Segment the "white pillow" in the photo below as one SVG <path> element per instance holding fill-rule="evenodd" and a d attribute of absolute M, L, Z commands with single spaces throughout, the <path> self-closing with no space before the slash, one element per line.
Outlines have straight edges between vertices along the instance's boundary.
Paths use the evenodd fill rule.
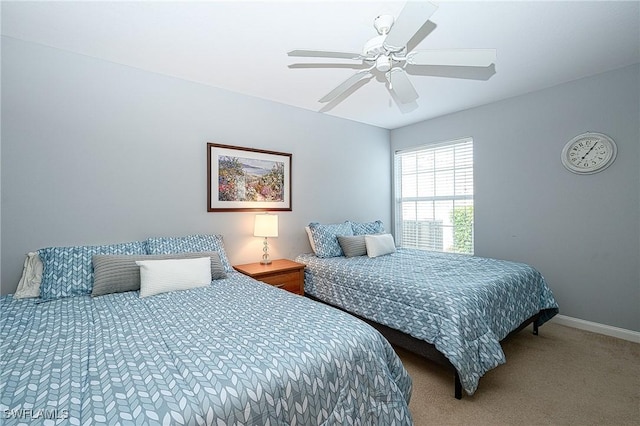
<path fill-rule="evenodd" d="M 391 234 L 379 234 L 375 235 L 364 235 L 365 243 L 368 257 L 372 258 L 388 254 L 394 253 L 396 249 L 393 237 Z"/>
<path fill-rule="evenodd" d="M 161 293 L 207 286 L 211 283 L 211 257 L 202 257 L 204 258 L 186 259 L 148 260 L 135 262 L 140 268 L 140 297 L 143 298 Z"/>
<path fill-rule="evenodd" d="M 309 226 L 306 226 L 305 229 L 306 232 L 308 237 L 309 242 L 314 253 L 316 253 L 316 249 L 311 230 Z"/>
<path fill-rule="evenodd" d="M 40 297 L 40 286 L 42 278 L 43 268 L 43 264 L 39 256 L 36 252 L 29 252 L 24 263 L 23 272 L 18 284 L 16 291 L 13 296 L 15 299 Z"/>

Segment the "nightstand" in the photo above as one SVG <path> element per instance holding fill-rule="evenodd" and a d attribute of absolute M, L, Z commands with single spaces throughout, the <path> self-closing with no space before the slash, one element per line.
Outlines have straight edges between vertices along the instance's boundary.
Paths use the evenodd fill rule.
<path fill-rule="evenodd" d="M 237 271 L 242 273 L 255 279 L 274 286 L 299 295 L 304 295 L 304 264 L 285 259 L 278 259 L 273 261 L 268 265 L 264 265 L 259 262 L 233 266 Z"/>

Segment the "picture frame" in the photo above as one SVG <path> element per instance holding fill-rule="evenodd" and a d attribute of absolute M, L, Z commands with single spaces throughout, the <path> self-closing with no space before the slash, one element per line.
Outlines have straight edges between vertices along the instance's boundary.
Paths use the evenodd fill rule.
<path fill-rule="evenodd" d="M 207 143 L 207 212 L 239 212 L 292 211 L 292 189 L 291 178 L 292 154 L 258 149 L 212 143 Z"/>

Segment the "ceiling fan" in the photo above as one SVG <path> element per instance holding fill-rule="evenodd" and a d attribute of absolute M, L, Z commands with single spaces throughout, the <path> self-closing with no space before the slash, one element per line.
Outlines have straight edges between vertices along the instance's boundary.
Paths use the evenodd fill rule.
<path fill-rule="evenodd" d="M 408 1 L 396 19 L 390 15 L 381 15 L 374 19 L 374 26 L 379 35 L 366 42 L 361 53 L 355 53 L 315 50 L 294 50 L 287 52 L 290 57 L 312 57 L 345 59 L 361 61 L 361 64 L 291 64 L 290 68 L 330 67 L 334 68 L 353 68 L 361 69 L 339 85 L 318 101 L 322 103 L 340 102 L 354 90 L 373 78 L 384 76 L 381 80 L 387 82 L 387 87 L 398 105 L 414 103 L 419 96 L 408 77 L 407 72 L 420 75 L 422 69 L 438 66 L 453 67 L 490 67 L 496 61 L 496 49 L 464 49 L 418 50 L 412 51 L 408 44 L 438 8 L 435 4 L 422 1 Z"/>

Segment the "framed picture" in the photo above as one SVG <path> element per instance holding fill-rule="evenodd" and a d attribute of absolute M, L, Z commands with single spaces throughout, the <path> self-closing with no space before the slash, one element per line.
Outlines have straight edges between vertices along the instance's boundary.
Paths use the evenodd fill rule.
<path fill-rule="evenodd" d="M 207 212 L 236 211 L 291 211 L 291 172 L 292 154 L 211 143 L 207 143 L 207 177 L 208 181 Z"/>

